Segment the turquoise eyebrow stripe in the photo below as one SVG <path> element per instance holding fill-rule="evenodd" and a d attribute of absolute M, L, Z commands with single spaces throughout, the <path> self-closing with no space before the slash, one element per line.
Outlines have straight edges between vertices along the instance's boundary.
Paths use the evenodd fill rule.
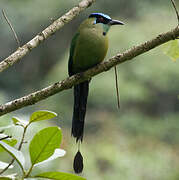
<path fill-rule="evenodd" d="M 101 13 L 92 13 L 92 15 L 99 15 L 104 17 L 110 20 L 111 20 L 111 17 L 105 14 Z"/>

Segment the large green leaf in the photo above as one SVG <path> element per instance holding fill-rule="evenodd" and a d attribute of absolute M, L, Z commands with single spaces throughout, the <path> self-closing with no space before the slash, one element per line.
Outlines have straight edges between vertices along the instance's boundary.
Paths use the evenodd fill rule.
<path fill-rule="evenodd" d="M 33 113 L 32 114 L 30 118 L 30 122 L 29 120 L 30 123 L 44 120 L 48 120 L 57 116 L 58 115 L 54 112 L 45 110 L 40 110 L 42 111 L 37 111 Z"/>
<path fill-rule="evenodd" d="M 35 176 L 36 177 L 46 178 L 54 180 L 86 180 L 85 178 L 71 174 L 67 173 L 59 172 L 44 172 L 46 173 L 42 173 Z"/>
<path fill-rule="evenodd" d="M 164 54 L 165 54 L 171 58 L 173 60 L 177 60 L 175 59 L 179 58 L 179 41 L 177 40 L 173 40 L 171 41 L 170 41 L 164 44 L 162 47 Z"/>
<path fill-rule="evenodd" d="M 25 160 L 23 155 L 22 152 L 19 151 L 5 143 L 6 142 L 0 141 L 0 146 L 14 158 L 15 158 L 18 163 L 23 170 L 24 163 L 25 165 Z"/>
<path fill-rule="evenodd" d="M 44 129 L 43 129 L 40 131 L 35 135 L 30 143 L 29 149 L 31 161 L 33 165 L 37 163 L 41 162 L 47 159 L 54 153 L 55 149 L 60 147 L 61 139 L 62 141 L 62 136 L 61 129 L 57 127 L 49 127 Z"/>
<path fill-rule="evenodd" d="M 11 146 L 15 146 L 17 142 L 17 140 L 15 139 L 10 138 L 2 141 Z M 0 152 L 3 152 L 4 150 L 4 148 L 0 147 Z"/>

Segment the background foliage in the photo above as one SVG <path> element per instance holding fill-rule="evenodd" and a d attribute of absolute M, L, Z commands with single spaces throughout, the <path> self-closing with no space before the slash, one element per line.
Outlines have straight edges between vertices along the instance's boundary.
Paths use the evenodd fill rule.
<path fill-rule="evenodd" d="M 109 179 L 144 180 L 175 180 L 179 179 L 178 166 L 179 168 L 179 101 L 177 97 L 179 93 L 178 67 L 179 67 L 178 61 L 174 62 L 164 55 L 160 47 L 144 55 L 137 57 L 136 61 L 124 63 L 118 67 L 119 73 L 119 81 L 121 100 L 121 107 L 120 112 L 117 108 L 114 87 L 115 83 L 113 69 L 109 72 L 98 75 L 92 81 L 90 85 L 90 94 L 87 113 L 85 135 L 82 151 L 84 158 L 85 169 L 83 175 L 86 179 L 107 180 Z M 176 19 L 173 9 L 169 0 L 126 0 L 111 1 L 102 0 L 96 2 L 94 5 L 44 43 L 34 50 L 20 62 L 1 74 L 0 79 L 0 102 L 3 103 L 41 88 L 67 77 L 67 69 L 68 53 L 71 39 L 81 21 L 87 17 L 91 12 L 103 12 L 110 15 L 111 17 L 125 22 L 125 26 L 121 27 L 113 27 L 109 33 L 110 48 L 106 59 L 116 54 L 119 50 L 122 52 L 130 47 L 153 37 L 157 34 L 168 30 L 176 25 Z M 53 0 L 49 2 L 48 0 L 26 0 L 28 1 L 17 0 L 9 1 L 5 0 L 1 0 L 1 8 L 5 9 L 18 34 L 22 44 L 28 41 L 36 34 L 45 28 L 51 22 L 50 18 L 55 18 L 61 15 L 76 4 L 75 0 L 63 1 Z M 52 126 L 55 124 L 60 125 L 63 131 L 63 139 L 62 148 L 67 151 L 66 156 L 59 161 L 55 160 L 56 163 L 50 163 L 46 166 L 39 167 L 38 173 L 45 169 L 51 170 L 58 169 L 68 172 L 72 172 L 72 160 L 76 150 L 76 146 L 74 141 L 70 135 L 70 131 L 73 101 L 72 90 L 67 91 L 41 102 L 36 105 L 9 114 L 0 118 L 0 125 L 8 124 L 11 116 L 23 117 L 38 109 L 46 109 L 54 111 L 58 113 L 58 117 L 52 122 L 47 125 Z M 0 28 L 0 51 L 0 58 L 3 59 L 16 49 L 16 43 L 5 21 L 1 15 Z M 36 130 L 47 126 L 46 122 L 37 122 L 34 126 L 34 130 L 27 132 L 29 141 Z M 17 128 L 12 132 L 7 132 L 18 138 Z M 8 161 L 8 157 L 4 156 L 1 160 Z"/>

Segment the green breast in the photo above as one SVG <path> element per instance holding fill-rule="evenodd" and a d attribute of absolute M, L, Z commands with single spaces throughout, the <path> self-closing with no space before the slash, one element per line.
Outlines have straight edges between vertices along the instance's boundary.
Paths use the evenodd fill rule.
<path fill-rule="evenodd" d="M 106 35 L 104 37 L 103 32 L 102 25 L 93 25 L 93 20 L 91 21 L 86 21 L 81 25 L 79 30 L 78 32 L 78 36 L 76 41 L 74 50 L 73 55 L 73 63 L 72 68 L 75 73 L 84 71 L 94 66 L 104 60 L 105 57 L 108 49 L 108 39 Z"/>

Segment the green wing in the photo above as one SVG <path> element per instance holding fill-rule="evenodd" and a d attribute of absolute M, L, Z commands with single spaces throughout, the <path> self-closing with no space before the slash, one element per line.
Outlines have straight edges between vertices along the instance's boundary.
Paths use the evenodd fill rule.
<path fill-rule="evenodd" d="M 79 37 L 79 32 L 75 34 L 72 40 L 70 50 L 70 54 L 68 64 L 68 70 L 69 76 L 72 76 L 74 74 L 73 69 L 73 57 L 75 49 L 77 43 L 78 35 Z"/>

